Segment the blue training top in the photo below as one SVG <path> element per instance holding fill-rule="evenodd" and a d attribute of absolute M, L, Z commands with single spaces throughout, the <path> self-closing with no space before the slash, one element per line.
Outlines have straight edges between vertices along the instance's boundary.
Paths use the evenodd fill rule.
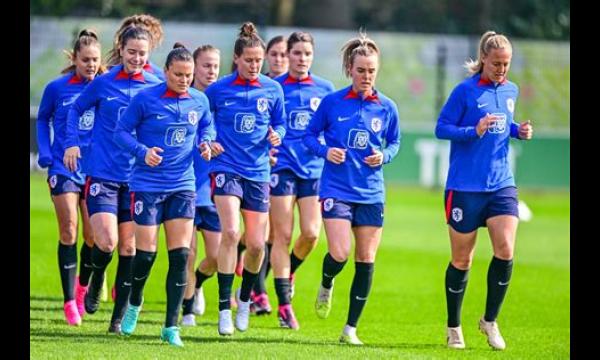
<path fill-rule="evenodd" d="M 200 152 L 196 145 L 205 142 L 209 143 L 215 136 L 208 100 L 203 93 L 193 88 L 183 94 L 178 94 L 167 88 L 167 84 L 164 82 L 158 85 L 142 91 L 133 98 L 129 106 L 117 123 L 114 136 L 115 142 L 125 150 L 136 158 L 129 186 L 132 191 L 157 192 L 195 191 L 195 179 L 193 167 L 192 152 Z M 158 147 L 164 150 L 160 155 L 164 158 L 158 166 L 151 167 L 144 162 L 147 150 L 152 147 Z M 135 131 L 136 136 L 131 135 Z"/>
<path fill-rule="evenodd" d="M 374 148 L 383 153 L 383 163 L 387 164 L 396 156 L 400 145 L 400 134 L 398 110 L 396 104 L 382 93 L 374 90 L 373 94 L 364 99 L 349 86 L 328 95 L 322 101 L 309 124 L 304 140 L 308 148 L 320 157 L 326 158 L 328 149 L 332 147 L 346 149 L 346 160 L 341 164 L 325 161 L 321 181 L 319 198 L 334 198 L 338 200 L 366 204 L 385 203 L 385 192 L 382 166 L 372 167 L 364 162 L 365 157 L 372 155 Z M 324 132 L 325 146 L 319 142 L 318 137 L 322 130 Z"/>
<path fill-rule="evenodd" d="M 37 124 L 37 138 L 39 154 L 38 164 L 42 167 L 49 166 L 48 175 L 52 176 L 58 174 L 66 177 L 81 185 L 85 182 L 86 161 L 88 157 L 88 150 L 91 137 L 91 130 L 94 124 L 94 108 L 86 110 L 78 119 L 76 128 L 80 142 L 81 162 L 75 172 L 71 172 L 64 165 L 63 161 L 65 146 L 67 115 L 72 104 L 90 82 L 78 76 L 73 71 L 50 82 L 45 88 L 38 111 Z M 50 137 L 50 127 L 52 127 L 53 136 L 52 143 Z"/>
<path fill-rule="evenodd" d="M 309 76 L 301 80 L 293 78 L 288 72 L 274 79 L 283 87 L 285 99 L 285 108 L 288 120 L 286 138 L 278 149 L 276 165 L 272 168 L 272 172 L 277 172 L 285 169 L 289 169 L 302 179 L 317 179 L 321 177 L 324 160 L 313 153 L 307 148 L 303 140 L 307 128 L 323 97 L 335 90 L 333 84 L 329 81 L 309 73 Z"/>
<path fill-rule="evenodd" d="M 166 80 L 163 69 L 155 64 L 149 61 L 142 67 L 145 71 L 150 73 L 158 78 L 162 81 L 166 81 Z"/>
<path fill-rule="evenodd" d="M 92 131 L 92 138 L 89 153 L 93 159 L 89 162 L 88 175 L 110 181 L 121 182 L 128 182 L 131 174 L 134 158 L 117 146 L 113 139 L 113 135 L 117 121 L 129 104 L 132 97 L 143 89 L 161 82 L 158 78 L 142 70 L 139 74 L 128 75 L 123 69 L 123 64 L 114 67 L 108 72 L 97 77 L 89 84 L 78 99 L 74 102 L 68 114 L 67 123 L 67 138 L 64 147 L 79 146 L 80 142 L 76 129 L 79 118 L 86 109 L 96 106 L 95 125 Z"/>
<path fill-rule="evenodd" d="M 518 129 L 519 125 L 513 122 L 514 110 L 519 91 L 515 84 L 506 80 L 498 85 L 480 78 L 480 74 L 476 74 L 466 79 L 456 86 L 441 111 L 435 131 L 436 138 L 451 140 L 450 161 L 446 185 L 446 189 L 451 190 L 479 192 L 489 192 L 515 185 L 514 178 L 508 162 L 509 137 L 518 138 Z M 476 134 L 476 127 L 480 119 L 485 117 L 487 113 L 497 115 L 501 118 L 480 137 Z"/>
<path fill-rule="evenodd" d="M 222 145 L 225 151 L 213 159 L 212 172 L 231 172 L 251 181 L 270 182 L 270 169 L 268 151 L 270 144 L 267 138 L 269 125 L 273 127 L 283 141 L 286 132 L 285 123 L 284 94 L 281 86 L 275 81 L 261 74 L 256 80 L 248 81 L 241 78 L 236 71 L 212 84 L 205 91 L 210 103 L 211 110 L 214 114 L 217 136 L 216 141 Z"/>

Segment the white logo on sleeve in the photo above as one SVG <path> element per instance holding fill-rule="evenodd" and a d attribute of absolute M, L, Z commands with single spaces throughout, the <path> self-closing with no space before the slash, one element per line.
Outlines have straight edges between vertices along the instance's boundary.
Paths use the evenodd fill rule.
<path fill-rule="evenodd" d="M 94 110 L 89 109 L 88 111 L 87 109 L 79 119 L 79 127 L 78 125 L 79 130 L 90 130 L 93 128 L 95 115 Z"/>
<path fill-rule="evenodd" d="M 320 105 L 321 99 L 317 97 L 314 97 L 310 99 L 310 108 L 314 111 L 316 111 L 319 105 Z"/>
<path fill-rule="evenodd" d="M 239 133 L 250 133 L 254 132 L 256 119 L 254 114 L 250 113 L 236 113 L 234 120 L 235 131 Z"/>
<path fill-rule="evenodd" d="M 382 126 L 382 121 L 380 118 L 374 117 L 376 118 L 372 118 L 371 123 L 371 127 L 374 132 L 377 132 L 381 130 Z"/>
<path fill-rule="evenodd" d="M 508 98 L 506 101 L 506 105 L 508 109 L 511 113 L 514 113 L 514 105 L 515 107 L 514 100 L 512 98 Z"/>
<path fill-rule="evenodd" d="M 163 115 L 159 114 L 156 116 L 157 120 L 161 120 L 168 117 L 170 115 Z"/>
<path fill-rule="evenodd" d="M 101 187 L 99 183 L 95 183 L 91 185 L 89 189 L 89 194 L 93 196 L 96 196 L 100 191 L 100 187 Z"/>
<path fill-rule="evenodd" d="M 270 185 L 271 188 L 273 188 L 277 187 L 279 180 L 279 175 L 277 174 L 271 174 Z"/>
<path fill-rule="evenodd" d="M 57 183 L 57 175 L 54 175 L 50 177 L 49 182 L 51 188 L 54 189 Z"/>
<path fill-rule="evenodd" d="M 365 130 L 355 129 L 351 129 L 349 133 L 348 140 L 348 148 L 361 149 L 366 149 L 369 141 L 369 133 Z"/>
<path fill-rule="evenodd" d="M 478 103 L 477 106 L 478 110 L 479 109 L 489 104 L 486 103 L 482 104 L 480 104 Z"/>
<path fill-rule="evenodd" d="M 230 106 L 236 103 L 235 101 L 226 101 L 222 104 L 225 106 Z"/>
<path fill-rule="evenodd" d="M 192 110 L 188 114 L 188 121 L 191 125 L 195 125 L 198 121 L 198 114 L 197 112 Z"/>
<path fill-rule="evenodd" d="M 139 200 L 135 202 L 134 209 L 136 215 L 140 215 L 142 213 L 143 209 L 143 202 L 140 200 Z"/>
<path fill-rule="evenodd" d="M 222 188 L 225 182 L 225 174 L 219 174 L 215 176 L 215 181 L 216 185 L 218 188 Z"/>
<path fill-rule="evenodd" d="M 111 101 L 120 98 L 117 96 L 113 96 L 115 97 L 107 97 L 106 99 L 107 101 Z"/>
<path fill-rule="evenodd" d="M 460 208 L 456 207 L 452 209 L 452 217 L 455 222 L 459 222 L 462 221 L 463 217 L 463 210 Z"/>
<path fill-rule="evenodd" d="M 333 207 L 334 203 L 334 199 L 330 198 L 328 198 L 324 200 L 323 205 L 324 211 L 330 211 Z"/>
<path fill-rule="evenodd" d="M 257 100 L 257 110 L 262 113 L 263 112 L 265 112 L 268 108 L 268 100 L 265 98 L 260 98 L 258 99 Z"/>

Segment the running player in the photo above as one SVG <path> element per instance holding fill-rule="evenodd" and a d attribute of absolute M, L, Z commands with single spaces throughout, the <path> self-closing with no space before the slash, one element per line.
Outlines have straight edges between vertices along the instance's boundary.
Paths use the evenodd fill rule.
<path fill-rule="evenodd" d="M 219 311 L 219 334 L 230 335 L 234 332 L 232 320 L 230 296 L 236 262 L 236 249 L 241 236 L 239 215 L 240 209 L 244 221 L 246 248 L 242 283 L 235 324 L 239 331 L 247 331 L 250 311 L 250 293 L 255 281 L 263 259 L 269 203 L 269 177 L 270 169 L 268 151 L 269 145 L 279 146 L 285 134 L 285 114 L 283 102 L 283 92 L 279 84 L 260 73 L 265 53 L 265 44 L 257 33 L 253 23 L 244 23 L 234 47 L 234 60 L 237 70 L 208 87 L 206 91 L 215 118 L 217 141 L 222 147 L 222 153 L 214 158 L 211 170 L 214 200 L 218 211 L 222 232 L 222 238 L 218 255 Z"/>
<path fill-rule="evenodd" d="M 105 270 L 112 258 L 113 251 L 118 244 L 119 259 L 116 278 L 116 297 L 109 331 L 115 333 L 120 332 L 120 323 L 126 307 L 131 287 L 131 265 L 135 250 L 134 227 L 130 212 L 131 197 L 129 192 L 128 183 L 135 159 L 118 147 L 112 138 L 116 123 L 134 95 L 143 88 L 160 83 L 159 79 L 143 70 L 149 53 L 151 35 L 143 28 L 131 26 L 120 35 L 120 49 L 121 65 L 115 66 L 108 72 L 96 78 L 82 93 L 73 104 L 68 115 L 68 128 L 75 128 L 84 112 L 92 107 L 96 107 L 96 113 L 89 156 L 95 160 L 88 163 L 88 176 L 86 180 L 86 200 L 95 243 L 92 253 L 92 276 L 87 294 L 84 299 L 85 311 L 93 315 L 98 309 Z M 65 144 L 66 149 L 64 159 L 66 167 L 74 172 L 80 154 L 78 132 L 68 132 Z"/>
<path fill-rule="evenodd" d="M 314 41 L 311 34 L 304 32 L 294 32 L 288 38 L 287 44 L 289 64 L 289 72 L 275 79 L 281 84 L 285 95 L 285 106 L 288 117 L 286 138 L 279 149 L 278 160 L 271 173 L 271 197 L 270 220 L 273 237 L 273 245 L 270 259 L 273 267 L 275 288 L 279 301 L 278 314 L 280 326 L 298 330 L 299 326 L 291 305 L 295 271 L 316 245 L 321 225 L 320 205 L 318 201 L 318 188 L 324 161 L 309 151 L 303 140 L 308 125 L 322 98 L 335 90 L 332 83 L 309 72 L 313 61 L 314 51 Z M 300 234 L 291 253 L 289 251 L 294 224 L 294 204 L 298 204 L 300 225 Z"/>
<path fill-rule="evenodd" d="M 107 64 L 110 67 L 120 64 L 120 58 L 118 53 L 121 46 L 119 40 L 121 33 L 131 25 L 142 27 L 150 33 L 152 38 L 150 46 L 150 51 L 152 51 L 158 47 L 162 43 L 164 35 L 161 22 L 156 18 L 151 15 L 145 14 L 137 14 L 124 18 L 119 28 L 115 34 L 113 48 L 109 53 Z M 162 69 L 153 63 L 148 59 L 143 69 L 159 78 L 160 80 L 165 81 L 165 77 Z"/>
<path fill-rule="evenodd" d="M 187 279 L 186 266 L 192 234 L 196 194 L 193 164 L 193 152 L 200 152 L 204 160 L 210 160 L 211 151 L 209 143 L 214 137 L 214 128 L 207 98 L 202 92 L 190 87 L 194 72 L 194 61 L 191 53 L 177 42 L 168 55 L 165 66 L 166 82 L 143 91 L 134 97 L 117 124 L 114 137 L 117 144 L 137 159 L 132 174 L 130 184 L 134 203 L 131 208 L 135 223 L 136 241 L 136 254 L 133 265 L 133 282 L 131 296 L 121 327 L 122 334 L 131 335 L 135 330 L 143 300 L 143 290 L 156 257 L 159 228 L 164 222 L 169 261 L 169 266 L 166 283 L 167 298 L 165 323 L 161 331 L 161 339 L 175 346 L 183 346 L 177 325 L 177 321 L 184 294 Z"/>
<path fill-rule="evenodd" d="M 515 240 L 518 222 L 518 207 L 517 188 L 508 162 L 509 142 L 511 137 L 524 140 L 530 140 L 534 131 L 529 120 L 518 124 L 514 119 L 515 104 L 518 97 L 518 86 L 507 79 L 512 57 L 512 45 L 504 35 L 489 31 L 480 38 L 477 61 L 467 61 L 465 65 L 471 76 L 456 86 L 440 113 L 435 131 L 436 137 L 451 141 L 450 160 L 445 193 L 445 209 L 451 246 L 451 261 L 446 269 L 445 282 L 447 309 L 447 344 L 449 348 L 463 349 L 465 345 L 460 319 L 461 307 L 473 258 L 478 227 L 487 226 L 494 253 L 487 274 L 487 296 L 485 313 L 479 321 L 479 328 L 492 348 L 502 351 L 507 346 L 499 330 L 496 320 L 511 279 Z"/>
<path fill-rule="evenodd" d="M 91 251 L 94 241 L 83 193 L 83 187 L 85 180 L 85 169 L 82 163 L 72 172 L 64 166 L 63 161 L 65 146 L 67 113 L 71 105 L 84 89 L 97 75 L 106 72 L 105 67 L 101 63 L 101 45 L 94 30 L 85 29 L 80 32 L 71 52 L 67 53 L 72 64 L 60 72 L 65 74 L 49 83 L 44 90 L 37 117 L 37 138 L 39 153 L 38 165 L 43 168 L 48 167 L 48 182 L 57 217 L 59 228 L 58 261 L 64 300 L 64 313 L 68 325 L 80 325 L 84 313 L 83 300 L 91 272 Z M 87 152 L 94 120 L 94 109 L 88 109 L 78 120 L 77 129 L 80 140 L 83 158 L 87 160 Z M 76 279 L 77 257 L 78 209 L 81 214 L 84 242 L 81 248 L 80 278 Z M 49 134 L 52 127 L 53 141 Z"/>
<path fill-rule="evenodd" d="M 192 232 L 192 238 L 190 246 L 190 253 L 187 264 L 188 283 L 183 301 L 181 326 L 196 326 L 195 315 L 203 315 L 205 311 L 205 300 L 202 286 L 205 280 L 213 276 L 217 269 L 217 257 L 221 234 L 220 224 L 216 208 L 210 197 L 210 163 L 202 159 L 198 152 L 194 152 L 194 169 L 196 181 L 196 198 L 194 227 L 201 232 L 204 240 L 205 257 L 199 264 L 198 268 L 194 271 L 198 241 L 196 231 Z M 218 79 L 220 64 L 220 50 L 210 45 L 204 45 L 197 48 L 193 53 L 194 65 L 194 78 L 192 86 L 199 91 L 203 91 Z"/>
<path fill-rule="evenodd" d="M 339 342 L 357 345 L 363 345 L 356 333 L 357 324 L 368 297 L 372 281 L 375 257 L 381 238 L 384 213 L 385 193 L 382 165 L 390 162 L 398 152 L 400 135 L 397 105 L 374 87 L 380 63 L 380 51 L 376 43 L 361 32 L 359 37 L 350 40 L 342 47 L 344 75 L 352 79 L 352 85 L 326 96 L 322 101 L 308 126 L 305 142 L 314 153 L 327 159 L 323 169 L 319 195 L 322 202 L 322 213 L 328 244 L 328 251 L 323 261 L 322 279 L 315 306 L 317 315 L 322 318 L 328 317 L 331 309 L 334 278 L 343 268 L 351 251 L 351 232 L 355 239 L 355 272 L 350 293 L 350 304 L 347 320 Z M 320 132 L 324 132 L 325 145 L 318 140 Z"/>

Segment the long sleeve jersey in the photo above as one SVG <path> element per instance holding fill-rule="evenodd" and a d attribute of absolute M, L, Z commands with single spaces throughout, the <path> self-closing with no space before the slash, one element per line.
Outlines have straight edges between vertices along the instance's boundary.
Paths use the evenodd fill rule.
<path fill-rule="evenodd" d="M 75 172 L 71 172 L 64 166 L 63 159 L 65 148 L 67 117 L 68 111 L 73 103 L 90 82 L 78 76 L 73 71 L 50 82 L 45 88 L 38 111 L 37 124 L 37 138 L 39 153 L 39 163 L 45 167 L 49 165 L 48 175 L 63 175 L 80 184 L 84 183 L 85 177 L 87 154 L 91 136 L 91 130 L 94 124 L 94 108 L 88 109 L 77 119 L 76 129 L 80 142 L 82 161 Z M 52 142 L 50 136 L 50 128 L 52 128 L 53 137 Z"/>
<path fill-rule="evenodd" d="M 305 179 L 317 179 L 321 177 L 324 160 L 313 153 L 305 146 L 303 139 L 307 128 L 323 97 L 335 90 L 333 84 L 329 81 L 311 74 L 306 79 L 296 79 L 287 73 L 275 79 L 283 88 L 285 99 L 285 109 L 287 117 L 287 131 L 285 140 L 278 149 L 276 165 L 272 168 L 273 172 L 289 169 L 299 177 Z"/>
<path fill-rule="evenodd" d="M 304 140 L 308 148 L 320 157 L 326 158 L 328 149 L 332 147 L 346 149 L 346 160 L 341 164 L 325 161 L 321 181 L 320 198 L 334 198 L 339 200 L 366 204 L 385 203 L 385 192 L 382 166 L 372 167 L 364 162 L 364 158 L 373 154 L 374 149 L 383 152 L 383 163 L 387 164 L 396 156 L 400 145 L 400 133 L 398 109 L 393 101 L 380 92 L 376 91 L 365 99 L 350 86 L 327 95 L 322 101 L 309 124 Z M 325 144 L 319 142 L 318 136 L 323 131 Z"/>
<path fill-rule="evenodd" d="M 241 78 L 236 71 L 209 86 L 206 91 L 214 117 L 217 136 L 216 141 L 222 145 L 225 151 L 213 159 L 212 171 L 217 172 L 221 171 L 234 173 L 246 179 L 253 181 L 268 182 L 270 178 L 269 152 L 268 129 L 271 125 L 283 140 L 286 133 L 285 122 L 284 95 L 280 85 L 275 81 L 261 74 L 256 80 L 248 81 Z"/>
<path fill-rule="evenodd" d="M 87 167 L 88 175 L 116 182 L 128 182 L 130 177 L 134 160 L 130 154 L 118 147 L 113 138 L 116 123 L 127 107 L 133 97 L 141 90 L 161 82 L 158 78 L 144 71 L 130 75 L 123 70 L 123 65 L 119 65 L 112 68 L 109 72 L 97 77 L 90 83 L 73 104 L 68 114 L 67 123 L 67 136 L 65 147 L 80 146 L 80 140 L 76 131 L 78 120 L 85 110 L 95 106 L 95 125 L 92 131 L 92 138 L 89 153 L 90 158 Z"/>
<path fill-rule="evenodd" d="M 149 61 L 144 65 L 143 69 L 148 72 L 160 79 L 162 81 L 166 81 L 166 80 L 163 69 L 155 64 Z"/>
<path fill-rule="evenodd" d="M 455 87 L 441 111 L 435 131 L 436 138 L 451 140 L 450 161 L 446 185 L 446 189 L 453 190 L 479 192 L 488 192 L 515 185 L 514 178 L 508 162 L 509 141 L 510 137 L 518 138 L 518 124 L 514 122 L 514 110 L 519 91 L 515 84 L 507 80 L 502 83 L 495 84 L 480 78 L 480 73 L 466 79 Z M 477 134 L 476 127 L 480 119 L 489 114 L 498 115 L 499 119 L 480 138 Z"/>
<path fill-rule="evenodd" d="M 142 91 L 135 96 L 126 110 L 117 123 L 114 136 L 116 143 L 128 153 L 134 155 L 136 160 L 129 184 L 131 191 L 158 192 L 195 191 L 195 179 L 193 167 L 193 151 L 199 152 L 198 146 L 203 142 L 209 143 L 214 137 L 214 128 L 207 97 L 201 92 L 191 87 L 185 94 L 178 94 L 168 88 L 166 82 Z M 148 148 L 159 147 L 164 151 L 158 154 L 164 158 L 158 166 L 151 167 L 144 162 Z"/>

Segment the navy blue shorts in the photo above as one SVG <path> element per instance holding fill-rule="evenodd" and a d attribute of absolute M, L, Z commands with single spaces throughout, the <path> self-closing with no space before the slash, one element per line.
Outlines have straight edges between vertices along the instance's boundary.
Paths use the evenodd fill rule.
<path fill-rule="evenodd" d="M 209 206 L 196 206 L 195 211 L 194 225 L 195 225 L 198 232 L 203 229 L 206 230 L 216 232 L 221 232 L 221 228 L 217 210 L 215 205 Z"/>
<path fill-rule="evenodd" d="M 331 198 L 326 198 L 321 200 L 321 210 L 323 219 L 345 219 L 350 221 L 352 227 L 363 226 L 369 226 L 382 227 L 384 218 L 384 205 L 381 203 L 369 204 L 365 204 L 341 201 Z"/>
<path fill-rule="evenodd" d="M 90 217 L 96 213 L 105 212 L 117 215 L 118 223 L 133 221 L 130 210 L 132 201 L 132 195 L 129 190 L 128 184 L 126 183 L 108 181 L 98 178 L 92 177 L 88 177 L 86 181 L 85 190 L 85 198 L 88 209 L 88 213 Z"/>
<path fill-rule="evenodd" d="M 183 218 L 193 219 L 195 212 L 195 201 L 196 193 L 193 191 L 177 191 L 175 192 L 132 192 L 133 196 L 133 203 L 131 209 L 131 215 L 136 224 L 141 225 L 158 225 L 166 221 L 174 219 Z"/>
<path fill-rule="evenodd" d="M 51 195 L 55 196 L 70 192 L 77 193 L 83 193 L 84 186 L 78 184 L 74 181 L 67 177 L 59 174 L 56 174 L 48 177 L 47 182 L 49 186 Z"/>
<path fill-rule="evenodd" d="M 270 185 L 271 189 L 270 192 L 272 196 L 282 196 L 295 195 L 297 199 L 312 196 L 317 196 L 319 189 L 320 179 L 303 179 L 299 177 L 293 172 L 289 170 L 283 170 L 272 174 L 271 175 L 271 180 Z"/>
<path fill-rule="evenodd" d="M 269 208 L 269 183 L 253 181 L 246 179 L 236 174 L 225 172 L 211 173 L 211 191 L 212 189 L 211 199 L 216 195 L 230 195 L 235 196 L 241 199 L 241 208 L 247 210 L 259 212 L 268 212 Z"/>
<path fill-rule="evenodd" d="M 445 190 L 445 199 L 446 221 L 456 231 L 462 233 L 469 233 L 480 227 L 485 227 L 487 219 L 494 216 L 503 215 L 513 215 L 518 217 L 518 210 L 517 187 L 508 187 L 492 192 L 467 192 L 452 190 Z"/>

